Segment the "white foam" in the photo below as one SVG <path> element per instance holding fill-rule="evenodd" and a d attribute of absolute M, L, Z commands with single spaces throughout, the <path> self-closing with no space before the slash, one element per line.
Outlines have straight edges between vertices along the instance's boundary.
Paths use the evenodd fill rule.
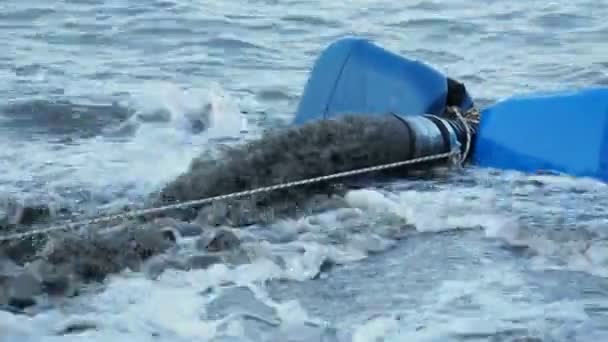
<path fill-rule="evenodd" d="M 560 230 L 554 232 L 550 227 L 545 231 L 535 231 L 521 226 L 518 214 L 534 212 L 540 215 L 565 215 L 559 199 L 546 200 L 547 196 L 517 198 L 489 189 L 472 188 L 468 189 L 455 186 L 440 189 L 436 191 L 407 191 L 392 193 L 369 189 L 350 191 L 345 198 L 348 204 L 361 210 L 370 217 L 383 216 L 394 216 L 414 225 L 418 232 L 435 232 L 453 229 L 467 229 L 482 228 L 485 237 L 500 240 L 511 246 L 526 247 L 538 255 L 532 259 L 535 269 L 556 269 L 574 271 L 581 271 L 597 276 L 608 277 L 608 255 L 605 248 L 606 242 L 602 240 L 591 240 L 582 232 L 560 238 Z M 564 181 L 560 177 L 546 176 L 538 176 L 545 182 L 550 179 L 550 187 L 557 187 L 558 193 L 554 196 L 560 196 L 563 187 L 569 189 L 573 187 L 587 191 L 596 191 L 593 180 L 574 181 L 570 179 Z M 365 234 L 366 244 L 357 246 L 361 248 L 370 244 L 374 237 Z M 524 184 L 512 189 L 512 193 L 519 193 L 528 185 Z M 595 231 L 601 231 L 605 225 L 604 219 L 595 223 L 600 227 Z M 503 203 L 501 208 L 498 203 Z"/>
<path fill-rule="evenodd" d="M 543 295 L 526 288 L 525 280 L 518 271 L 506 265 L 495 263 L 471 272 L 469 279 L 446 279 L 422 296 L 422 304 L 411 310 L 402 310 L 396 309 L 365 321 L 355 330 L 353 341 L 437 341 L 453 339 L 460 335 L 493 336 L 501 332 L 521 330 L 533 335 L 535 332 L 546 333 L 559 333 L 552 322 L 568 321 L 571 329 L 576 329 L 580 323 L 585 322 L 588 318 L 583 300 L 577 302 L 566 300 L 547 301 Z"/>
<path fill-rule="evenodd" d="M 419 232 L 432 232 L 456 229 L 469 229 L 482 227 L 488 229 L 495 229 L 505 223 L 505 217 L 498 214 L 494 206 L 495 193 L 491 190 L 452 188 L 442 190 L 429 192 L 417 191 L 405 191 L 394 194 L 390 193 L 383 193 L 376 190 L 356 190 L 348 192 L 345 199 L 350 205 L 374 214 L 380 213 L 399 217 L 414 225 Z"/>
<path fill-rule="evenodd" d="M 399 322 L 393 317 L 380 316 L 382 317 L 376 317 L 371 319 L 357 327 L 354 332 L 352 338 L 352 342 L 372 342 L 381 340 L 385 340 L 386 337 L 396 334 L 399 330 Z"/>
<path fill-rule="evenodd" d="M 555 241 L 543 236 L 534 236 L 523 240 L 525 246 L 538 253 L 532 260 L 532 265 L 533 269 L 542 270 L 560 270 L 584 272 L 591 275 L 601 277 L 608 278 L 608 241 L 589 241 L 585 240 L 575 241 Z"/>
<path fill-rule="evenodd" d="M 243 121 L 240 115 L 240 109 L 237 104 L 232 101 L 218 84 L 212 82 L 207 88 L 199 88 L 183 89 L 174 84 L 166 82 L 147 83 L 142 89 L 133 93 L 132 100 L 137 113 L 129 119 L 131 123 L 138 118 L 148 121 L 155 121 L 167 122 L 169 127 L 175 130 L 188 132 L 192 121 L 199 120 L 208 126 L 206 137 L 210 138 L 214 137 L 237 136 L 243 128 Z"/>

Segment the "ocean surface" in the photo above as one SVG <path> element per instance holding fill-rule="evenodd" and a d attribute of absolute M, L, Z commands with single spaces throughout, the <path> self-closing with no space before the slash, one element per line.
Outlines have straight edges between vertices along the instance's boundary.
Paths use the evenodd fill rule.
<path fill-rule="evenodd" d="M 511 94 L 608 84 L 607 68 L 608 2 L 584 0 L 531 1 L 311 1 L 77 0 L 3 0 L 0 6 L 0 188 L 4 196 L 53 200 L 93 214 L 139 201 L 187 169 L 190 159 L 222 142 L 237 142 L 257 136 L 263 129 L 289 125 L 314 58 L 333 40 L 350 34 L 365 37 L 392 51 L 427 62 L 466 85 L 480 107 Z M 608 339 L 608 187 L 592 180 L 473 169 L 432 179 L 357 190 L 346 194 L 347 208 L 241 231 L 256 256 L 251 263 L 215 266 L 198 271 L 167 271 L 156 281 L 128 271 L 108 278 L 102 289 L 66 301 L 60 307 L 31 316 L 0 312 L 0 341 L 459 341 L 600 341 Z M 67 325 L 82 321 L 98 326 L 80 333 L 57 335 Z M 416 228 L 397 239 L 392 228 L 405 222 Z M 204 130 L 193 129 L 192 122 L 204 123 Z M 271 234 L 290 236 L 284 239 L 269 239 Z M 337 265 L 326 270 L 327 260 Z"/>

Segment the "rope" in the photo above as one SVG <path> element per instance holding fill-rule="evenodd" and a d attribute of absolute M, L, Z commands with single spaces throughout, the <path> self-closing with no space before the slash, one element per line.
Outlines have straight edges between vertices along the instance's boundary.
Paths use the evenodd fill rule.
<path fill-rule="evenodd" d="M 455 115 L 463 124 L 466 128 L 466 142 L 464 154 L 457 149 L 448 152 L 396 162 L 347 171 L 301 180 L 284 183 L 216 196 L 202 199 L 194 200 L 163 206 L 137 210 L 116 214 L 104 215 L 81 221 L 70 221 L 51 226 L 45 228 L 35 229 L 26 232 L 9 234 L 0 236 L 0 242 L 20 239 L 40 234 L 44 234 L 56 231 L 67 230 L 71 230 L 81 226 L 103 223 L 108 223 L 112 221 L 140 217 L 145 215 L 164 212 L 170 210 L 196 206 L 209 203 L 267 192 L 339 178 L 366 173 L 442 159 L 449 159 L 460 156 L 456 162 L 459 166 L 466 160 L 469 150 L 471 141 L 471 135 L 467 121 L 459 111 L 455 111 Z"/>
<path fill-rule="evenodd" d="M 479 123 L 479 112 L 474 108 L 463 115 L 460 110 L 456 105 L 450 108 L 455 115 L 457 119 L 462 123 L 465 128 L 466 135 L 465 150 L 461 157 L 461 159 L 459 162 L 460 166 L 466 159 L 470 151 L 470 147 L 472 138 L 471 136 L 472 134 L 470 128 L 469 122 L 477 124 Z"/>

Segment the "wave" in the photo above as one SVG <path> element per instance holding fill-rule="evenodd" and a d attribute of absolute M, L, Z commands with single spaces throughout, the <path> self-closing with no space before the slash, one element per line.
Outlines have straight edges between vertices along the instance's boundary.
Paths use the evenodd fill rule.
<path fill-rule="evenodd" d="M 107 127 L 118 124 L 133 114 L 134 110 L 116 103 L 104 104 L 83 104 L 75 103 L 69 100 L 51 100 L 32 100 L 10 104 L 0 107 L 3 129 L 17 130 L 22 132 L 39 133 L 54 135 L 66 135 L 82 137 L 89 137 L 97 134 Z"/>
<path fill-rule="evenodd" d="M 154 83 L 146 85 L 141 91 L 133 92 L 127 100 L 122 103 L 117 101 L 106 104 L 96 104 L 78 103 L 71 100 L 37 99 L 8 104 L 0 108 L 0 120 L 3 130 L 13 134 L 38 134 L 54 136 L 67 136 L 73 138 L 89 138 L 97 136 L 120 136 L 131 135 L 147 124 L 161 124 L 173 129 L 184 130 L 188 133 L 199 134 L 213 126 L 217 134 L 232 134 L 244 128 L 242 119 L 235 116 L 231 117 L 221 114 L 229 111 L 239 112 L 238 107 L 228 108 L 225 96 L 218 87 L 209 91 L 187 91 L 169 83 Z"/>

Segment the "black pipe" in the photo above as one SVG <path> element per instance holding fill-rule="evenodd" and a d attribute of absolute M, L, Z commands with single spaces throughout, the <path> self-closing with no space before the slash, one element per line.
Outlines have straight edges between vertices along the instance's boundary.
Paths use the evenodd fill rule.
<path fill-rule="evenodd" d="M 473 144 L 474 131 L 470 129 L 468 138 L 467 137 L 467 128 L 461 120 L 451 120 L 434 115 L 412 116 L 403 116 L 392 114 L 397 118 L 407 127 L 410 143 L 408 147 L 410 151 L 410 159 L 450 152 L 456 148 L 460 149 L 461 153 L 465 153 L 467 140 L 470 139 L 470 149 Z"/>

